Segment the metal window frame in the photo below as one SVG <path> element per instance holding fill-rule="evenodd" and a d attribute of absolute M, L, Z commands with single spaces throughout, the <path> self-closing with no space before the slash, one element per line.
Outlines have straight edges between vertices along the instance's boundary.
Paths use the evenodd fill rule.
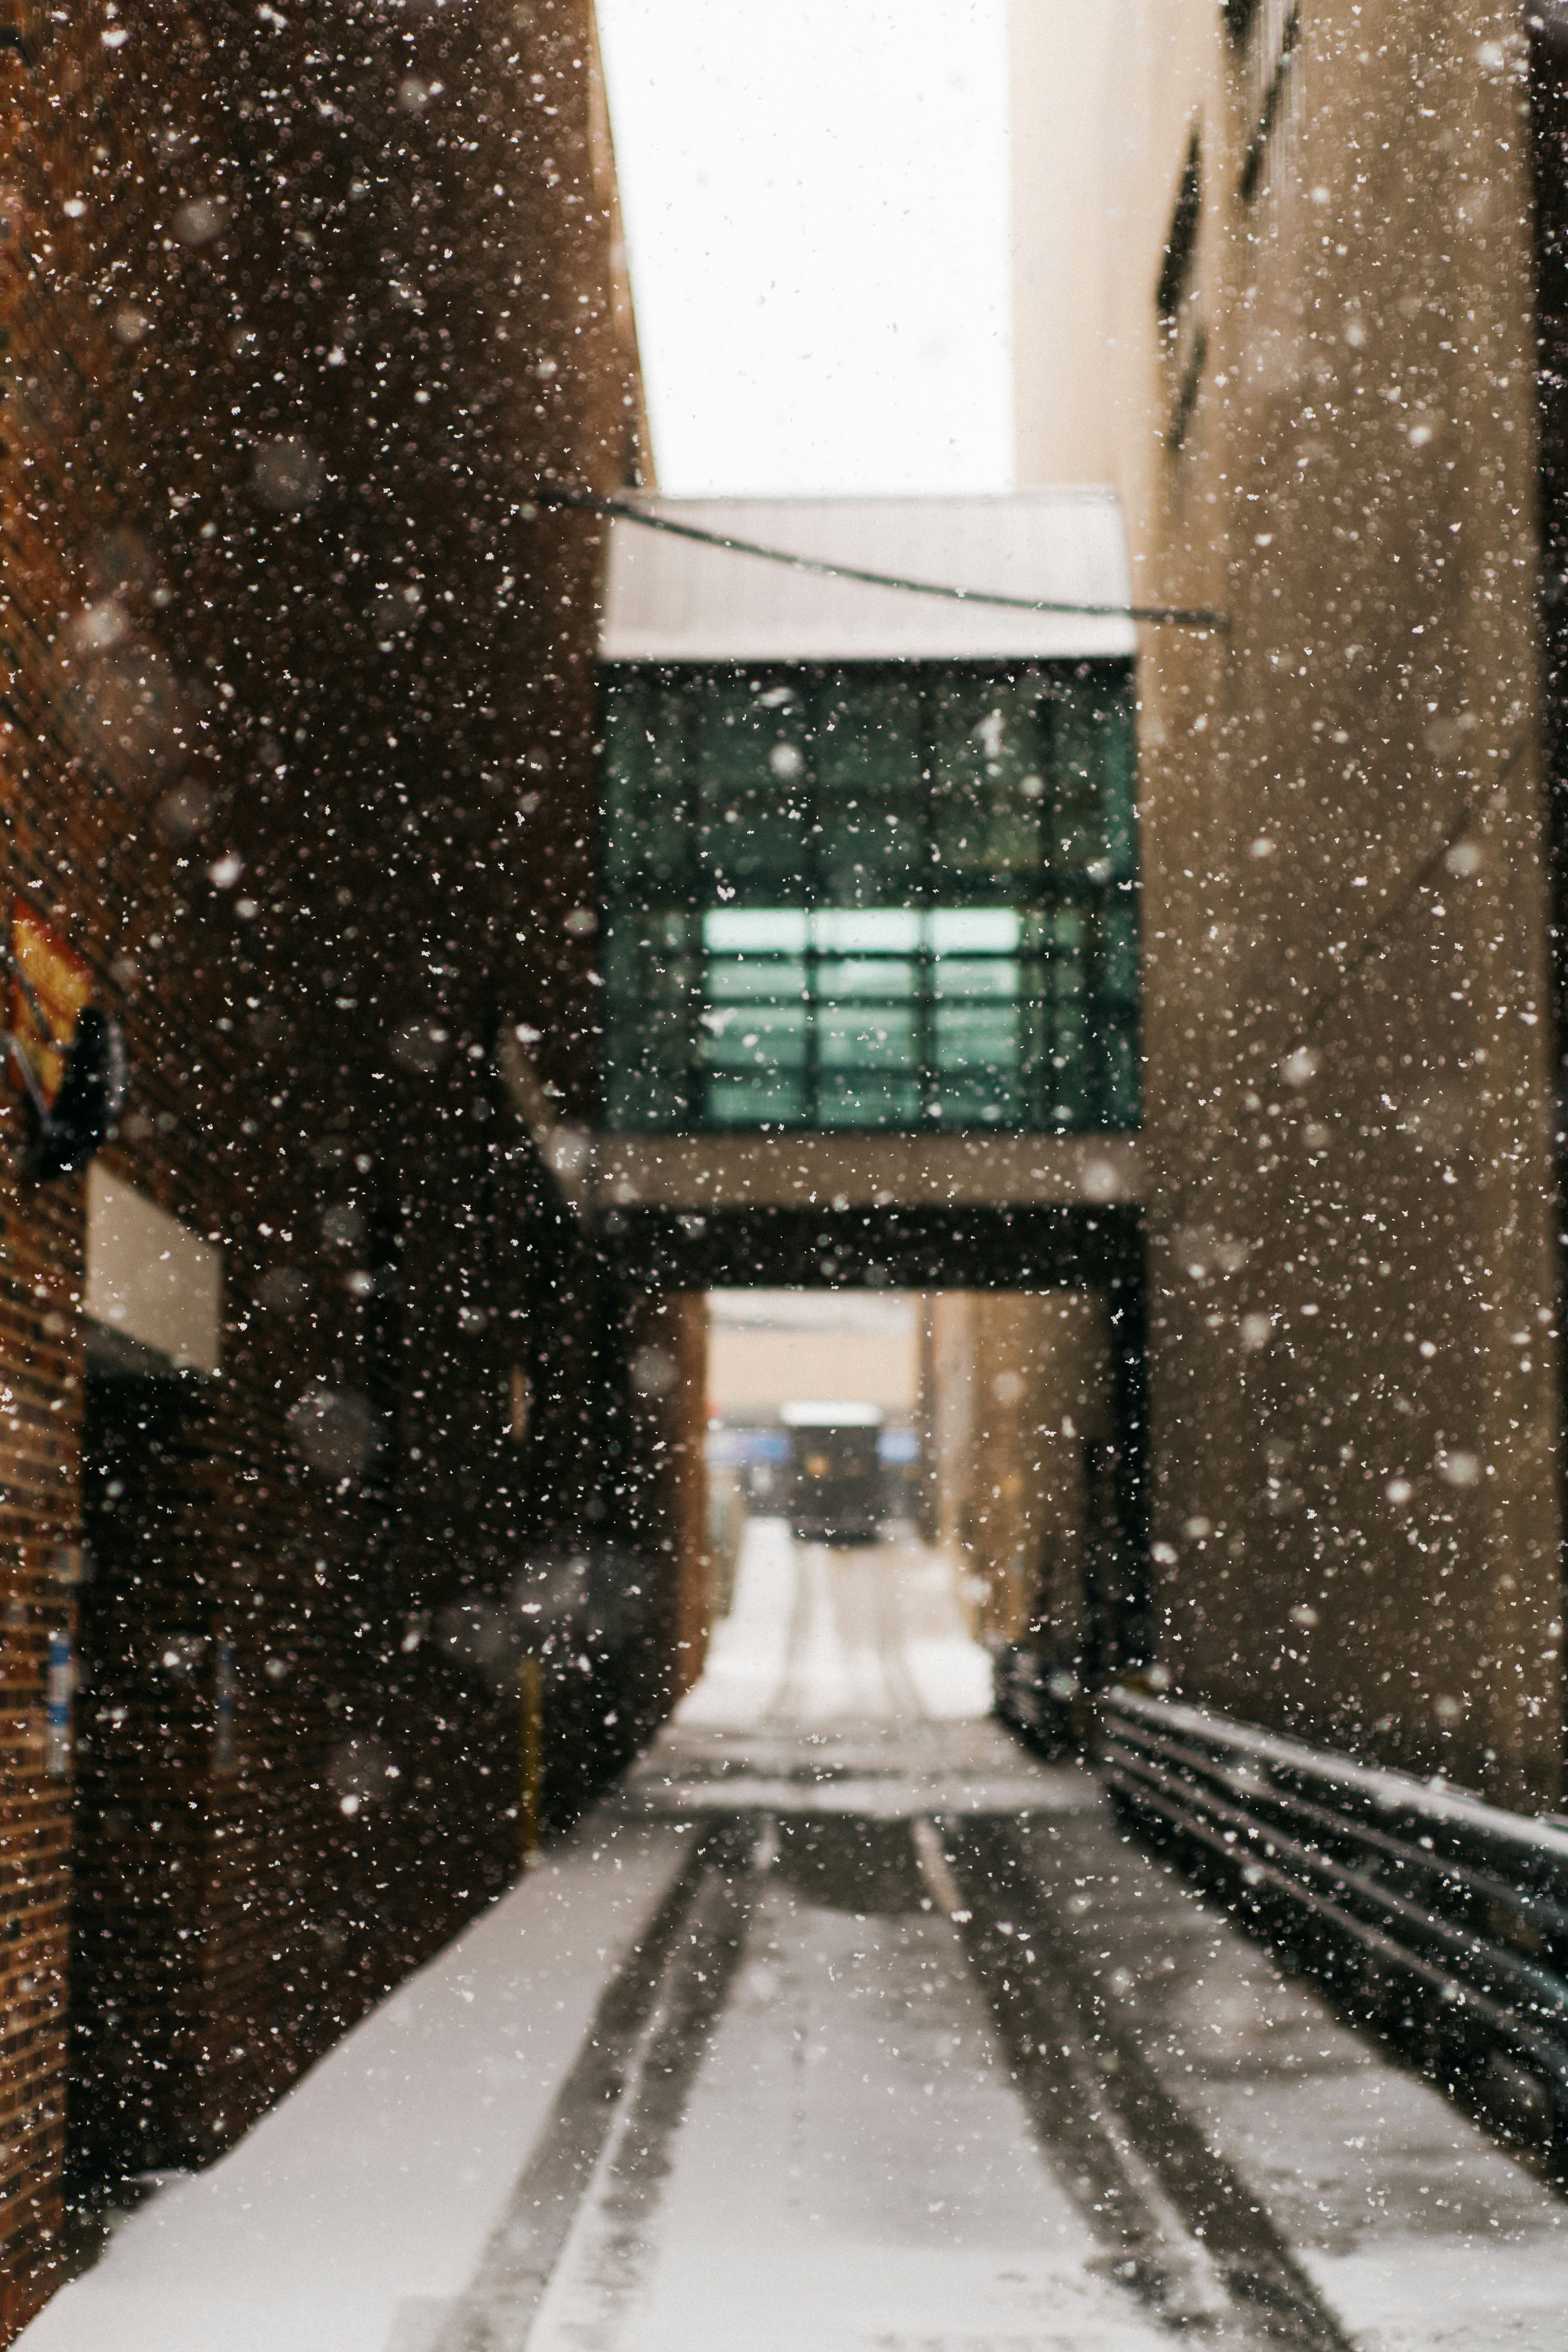
<path fill-rule="evenodd" d="M 899 898 L 882 903 L 921 912 L 992 906 L 1043 914 L 1077 904 L 1097 912 L 1123 907 L 1136 924 L 1141 887 L 1135 804 L 1129 872 L 1100 879 L 1051 869 L 1043 859 L 1022 888 L 995 866 L 954 886 L 934 855 L 938 835 L 939 697 L 954 679 L 1016 688 L 1034 683 L 1046 704 L 1062 703 L 1066 686 L 1093 680 L 1109 698 L 1130 698 L 1133 666 L 1127 660 L 959 660 L 938 662 L 616 662 L 600 667 L 601 740 L 605 746 L 605 822 L 613 814 L 607 710 L 617 682 L 634 677 L 661 688 L 686 688 L 663 741 L 677 748 L 688 789 L 681 870 L 658 887 L 609 886 L 603 890 L 607 927 L 625 918 L 679 912 L 688 923 L 685 953 L 694 966 L 682 1046 L 683 1103 L 679 1127 L 618 1116 L 612 1102 L 619 1007 L 606 1001 L 605 1036 L 605 1120 L 616 1131 L 733 1134 L 775 1130 L 841 1134 L 1134 1132 L 1141 1122 L 1141 1100 L 1129 1119 L 1116 1112 L 1112 1057 L 1124 1034 L 1141 1059 L 1142 985 L 1129 997 L 1106 991 L 1100 927 L 1090 924 L 1080 999 L 1089 1024 L 1088 1118 L 1058 1121 L 1047 1117 L 1043 1086 L 1037 1113 L 1023 1101 L 1014 1119 L 951 1119 L 931 1110 L 954 1076 L 940 1068 L 933 1048 L 937 1006 L 928 943 L 919 952 L 921 1065 L 911 1074 L 921 1115 L 912 1121 L 821 1124 L 818 1031 L 822 1000 L 814 981 L 820 956 L 806 931 L 807 1066 L 799 1117 L 716 1119 L 709 1114 L 700 1027 L 712 1004 L 701 916 L 721 907 L 856 910 L 827 894 L 820 850 L 825 833 L 816 746 L 821 733 L 820 698 L 855 682 L 914 681 L 919 719 L 920 848 Z M 703 688 L 745 683 L 755 697 L 778 685 L 790 685 L 801 701 L 805 856 L 798 896 L 736 881 L 729 898 L 719 898 L 705 848 L 695 740 Z M 1056 1032 L 1056 991 L 1043 984 L 1028 998 Z M 1042 980 L 1048 982 L 1052 960 L 1048 947 L 1037 951 Z M 1061 779 L 1054 755 L 1047 767 L 1054 789 Z"/>

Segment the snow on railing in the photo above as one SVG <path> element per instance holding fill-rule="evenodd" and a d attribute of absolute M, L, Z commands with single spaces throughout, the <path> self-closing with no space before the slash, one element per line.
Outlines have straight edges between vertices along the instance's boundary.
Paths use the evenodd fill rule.
<path fill-rule="evenodd" d="M 1113 1687 L 1099 1699 L 1095 1758 L 1120 1805 L 1146 1830 L 1174 1846 L 1235 1912 L 1331 1982 L 1341 2001 L 1550 2151 L 1558 2168 L 1568 2173 L 1568 1829 L 1490 1805 L 1440 1780 L 1373 1767 L 1188 1706 Z"/>

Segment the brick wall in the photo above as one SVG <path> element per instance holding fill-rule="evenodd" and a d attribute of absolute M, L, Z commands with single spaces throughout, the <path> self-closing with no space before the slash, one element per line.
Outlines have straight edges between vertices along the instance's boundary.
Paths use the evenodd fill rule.
<path fill-rule="evenodd" d="M 0 1121 L 0 1662 L 4 1662 L 0 2332 L 24 2321 L 55 2276 L 63 2164 L 79 2185 L 210 2155 L 517 1867 L 518 1711 L 510 1602 L 524 1563 L 613 1534 L 590 1517 L 605 1408 L 626 1348 L 595 1258 L 496 1077 L 500 1024 L 525 1023 L 540 1074 L 575 1117 L 592 1116 L 594 1005 L 592 888 L 594 527 L 531 506 L 542 475 L 611 486 L 636 465 L 640 407 L 587 11 L 579 0 L 343 18 L 331 55 L 313 26 L 215 1 L 122 15 L 106 1 L 71 18 L 12 12 L 1 178 L 0 791 L 7 891 L 20 889 L 83 954 L 128 1034 L 134 1083 L 110 1168 L 225 1252 L 225 1363 L 215 1380 L 89 1365 L 81 1323 L 82 1180 L 29 1189 L 16 1163 L 20 1108 Z M 624 1608 L 552 1714 L 557 1817 L 614 1756 L 666 1703 L 661 1656 L 632 1681 Z M 45 1777 L 44 1706 L 48 1634 L 81 1621 L 80 1781 Z M 668 1554 L 647 1511 L 618 1533 L 651 1561 L 647 1604 L 669 1622 Z M 515 1372 L 525 1376 L 531 1426 L 514 1434 Z M 91 1576 L 75 1580 L 85 1511 Z"/>

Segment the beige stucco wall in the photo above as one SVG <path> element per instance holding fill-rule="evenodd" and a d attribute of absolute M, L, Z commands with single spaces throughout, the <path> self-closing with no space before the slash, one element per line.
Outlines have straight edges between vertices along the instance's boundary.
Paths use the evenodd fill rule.
<path fill-rule="evenodd" d="M 887 1329 L 767 1329 L 730 1326 L 716 1320 L 710 1330 L 708 1354 L 709 1412 L 731 1419 L 773 1412 L 788 1402 L 848 1401 L 877 1406 L 892 1419 L 907 1417 L 913 1410 L 919 1394 L 918 1328 L 912 1306 L 907 1318 Z"/>
<path fill-rule="evenodd" d="M 1514 14 L 1474 0 L 1309 5 L 1269 164 L 1251 202 L 1239 190 L 1259 85 L 1210 0 L 1016 0 L 1018 300 L 1018 464 L 1025 482 L 1089 469 L 1122 490 L 1141 597 L 1223 606 L 1227 636 L 1145 631 L 1140 669 L 1156 1533 L 1169 1659 L 1183 1685 L 1248 1717 L 1289 1724 L 1531 1800 L 1556 1793 L 1561 1738 L 1557 1357 L 1534 579 L 1531 219 Z M 1153 302 L 1175 191 L 1194 126 L 1202 140 L 1205 194 L 1194 285 L 1208 347 L 1186 441 L 1165 446 L 1173 397 Z M 1054 173 L 1073 182 L 1072 231 L 1099 248 L 1074 271 L 1046 257 L 1038 193 Z M 1064 326 L 1044 306 L 1083 301 Z"/>
<path fill-rule="evenodd" d="M 1082 1442 L 1105 1436 L 1108 1391 L 1105 1301 L 1094 1293 L 950 1293 L 927 1300 L 923 1427 L 936 1537 L 966 1565 L 975 1631 L 992 1639 L 1014 1640 L 1026 1632 L 1044 1591 L 1074 1648 L 1085 1549 L 1093 1537 L 1087 1522 Z"/>
<path fill-rule="evenodd" d="M 1141 467 L 1146 359 L 1136 327 L 1142 305 L 1152 308 L 1164 232 L 1209 67 L 1216 7 L 1210 0 L 1011 0 L 1009 48 L 1013 92 L 1015 455 L 1019 488 L 1058 482 L 1113 482 L 1127 493 Z M 1157 218 L 1161 229 L 1152 247 L 1148 226 Z"/>

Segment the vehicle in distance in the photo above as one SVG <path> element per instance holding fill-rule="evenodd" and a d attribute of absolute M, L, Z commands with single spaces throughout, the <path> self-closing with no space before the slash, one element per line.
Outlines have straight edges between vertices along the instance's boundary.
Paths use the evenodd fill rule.
<path fill-rule="evenodd" d="M 878 1538 L 886 1512 L 883 1474 L 878 1448 L 883 1413 L 874 1406 L 849 1402 L 786 1402 L 780 1416 L 791 1438 L 790 1519 L 796 1539 L 845 1544 L 872 1542 Z"/>

